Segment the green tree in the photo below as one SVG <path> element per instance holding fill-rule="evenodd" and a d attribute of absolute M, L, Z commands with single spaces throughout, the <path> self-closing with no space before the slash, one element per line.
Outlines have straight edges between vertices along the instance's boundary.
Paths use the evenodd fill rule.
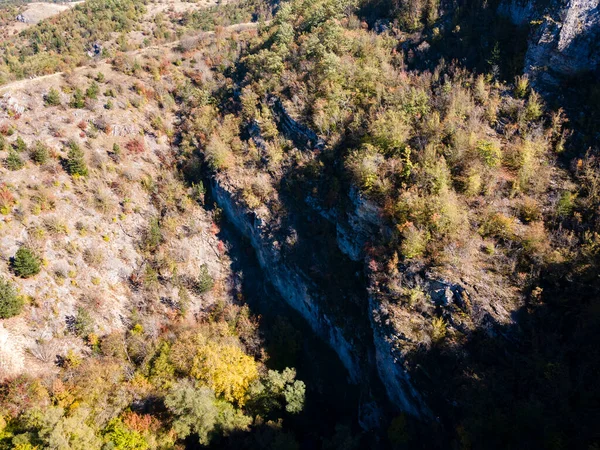
<path fill-rule="evenodd" d="M 94 430 L 88 423 L 90 413 L 87 409 L 79 407 L 68 416 L 64 416 L 52 427 L 46 430 L 42 434 L 44 444 L 43 448 L 47 448 L 59 450 L 82 450 L 99 449 L 101 446 L 100 438 L 95 434 Z"/>
<path fill-rule="evenodd" d="M 49 157 L 48 147 L 40 141 L 37 141 L 33 147 L 30 153 L 30 158 L 37 164 L 41 165 L 46 163 Z"/>
<path fill-rule="evenodd" d="M 48 93 L 44 96 L 44 101 L 46 106 L 57 106 L 61 104 L 60 96 L 59 92 L 55 89 L 51 88 Z"/>
<path fill-rule="evenodd" d="M 85 97 L 81 89 L 77 88 L 74 93 L 71 100 L 70 105 L 72 108 L 76 108 L 80 109 L 85 107 Z"/>
<path fill-rule="evenodd" d="M 216 399 L 214 392 L 208 387 L 196 388 L 188 381 L 178 383 L 165 398 L 165 405 L 176 417 L 173 423 L 173 429 L 180 439 L 193 434 L 197 434 L 200 444 L 205 445 L 209 443 L 211 434 L 217 430 L 226 433 L 236 430 L 247 430 L 252 420 L 251 418 L 244 415 L 240 410 L 233 407 L 230 403 Z"/>
<path fill-rule="evenodd" d="M 148 442 L 144 438 L 139 432 L 128 429 L 120 419 L 115 418 L 110 421 L 103 433 L 107 444 L 112 444 L 111 449 L 118 450 L 145 450 L 149 448 Z"/>
<path fill-rule="evenodd" d="M 12 284 L 7 280 L 1 277 L 0 278 L 0 318 L 4 319 L 19 315 L 21 313 L 23 306 L 23 301 L 22 297 L 18 295 Z"/>
<path fill-rule="evenodd" d="M 22 169 L 24 167 L 25 163 L 17 152 L 11 149 L 5 161 L 5 165 L 9 170 L 14 171 Z"/>
<path fill-rule="evenodd" d="M 27 247 L 22 246 L 17 251 L 11 262 L 11 266 L 14 273 L 21 278 L 29 278 L 38 274 L 41 270 L 41 263 L 40 259 L 36 253 Z"/>
<path fill-rule="evenodd" d="M 208 271 L 208 267 L 207 264 L 202 264 L 200 268 L 199 276 L 196 285 L 196 291 L 201 294 L 211 290 L 214 285 L 214 281 L 212 277 Z"/>
<path fill-rule="evenodd" d="M 80 146 L 74 141 L 70 141 L 68 145 L 69 149 L 66 162 L 66 167 L 69 174 L 73 176 L 88 176 L 88 169 L 84 157 L 84 153 Z"/>
<path fill-rule="evenodd" d="M 169 357 L 170 347 L 168 343 L 165 342 L 161 344 L 158 352 L 152 360 L 149 373 L 149 380 L 155 385 L 161 388 L 170 388 L 175 378 L 175 368 L 170 361 Z"/>
<path fill-rule="evenodd" d="M 266 376 L 261 380 L 254 383 L 249 391 L 250 398 L 249 407 L 256 415 L 260 415 L 264 417 L 279 413 L 284 407 L 286 411 L 293 414 L 301 412 L 304 406 L 305 392 L 306 387 L 304 382 L 295 379 L 296 373 L 294 369 L 287 368 L 281 372 L 273 370 L 269 370 Z"/>
<path fill-rule="evenodd" d="M 165 398 L 165 404 L 170 411 L 174 414 L 176 418 L 173 423 L 173 428 L 179 438 L 185 438 L 193 433 L 197 434 L 200 443 L 204 445 L 208 444 L 210 440 L 209 435 L 216 426 L 218 417 L 218 410 L 214 393 L 211 389 L 204 387 L 197 389 L 189 382 L 179 382 Z"/>

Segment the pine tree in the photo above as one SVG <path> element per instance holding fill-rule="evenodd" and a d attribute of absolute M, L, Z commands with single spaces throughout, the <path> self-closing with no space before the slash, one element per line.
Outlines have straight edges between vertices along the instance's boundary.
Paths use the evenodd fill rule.
<path fill-rule="evenodd" d="M 73 176 L 87 176 L 88 172 L 88 169 L 84 159 L 84 152 L 76 142 L 72 141 L 69 144 L 69 150 L 66 163 L 66 167 L 69 174 Z"/>
<path fill-rule="evenodd" d="M 11 149 L 9 152 L 8 156 L 5 161 L 5 164 L 8 169 L 14 171 L 19 170 L 24 167 L 24 163 L 23 161 L 17 152 Z"/>
<path fill-rule="evenodd" d="M 22 278 L 29 278 L 38 274 L 41 270 L 41 263 L 39 257 L 30 249 L 26 247 L 20 247 L 11 262 L 13 272 L 18 276 Z"/>
<path fill-rule="evenodd" d="M 10 282 L 1 277 L 0 278 L 0 318 L 4 319 L 19 315 L 23 307 L 23 299 L 19 296 Z"/>
<path fill-rule="evenodd" d="M 48 93 L 44 96 L 44 101 L 46 106 L 57 106 L 61 104 L 60 96 L 59 92 L 55 89 L 51 88 Z"/>
<path fill-rule="evenodd" d="M 13 144 L 13 146 L 14 150 L 20 153 L 25 152 L 27 149 L 27 145 L 20 135 Z"/>
<path fill-rule="evenodd" d="M 98 84 L 94 81 L 92 81 L 92 82 L 88 88 L 87 87 L 86 92 L 85 94 L 87 98 L 93 99 L 97 99 L 98 94 L 99 92 L 99 88 Z"/>
<path fill-rule="evenodd" d="M 31 159 L 36 163 L 41 165 L 46 163 L 49 157 L 49 152 L 47 146 L 42 143 L 43 142 L 38 141 L 33 148 L 30 155 Z"/>

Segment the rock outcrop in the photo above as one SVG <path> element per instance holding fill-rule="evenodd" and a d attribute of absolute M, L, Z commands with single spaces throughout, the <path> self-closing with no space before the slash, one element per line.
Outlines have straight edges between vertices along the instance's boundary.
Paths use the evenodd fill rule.
<path fill-rule="evenodd" d="M 362 385 L 364 391 L 370 392 L 374 377 L 378 377 L 383 384 L 389 398 L 399 410 L 420 418 L 429 417 L 431 413 L 418 393 L 412 385 L 407 371 L 398 359 L 399 355 L 393 353 L 390 342 L 382 328 L 375 327 L 373 332 L 373 321 L 369 318 L 364 324 L 353 319 L 350 314 L 346 317 L 340 315 L 328 305 L 319 287 L 298 265 L 284 259 L 277 239 L 269 224 L 253 212 L 248 210 L 235 194 L 234 189 L 217 176 L 212 179 L 211 187 L 213 198 L 222 209 L 228 218 L 242 234 L 248 238 L 256 252 L 260 264 L 268 278 L 289 305 L 305 319 L 314 331 L 334 349 L 347 370 L 352 383 Z M 372 413 L 373 403 L 369 400 L 364 406 L 369 406 L 369 418 L 361 417 L 361 423 L 366 428 L 377 427 L 377 414 Z M 363 304 L 362 316 L 370 318 L 373 306 L 370 299 Z M 359 241 L 361 237 L 348 236 L 351 241 Z"/>
<path fill-rule="evenodd" d="M 565 76 L 569 77 L 588 72 L 598 74 L 600 59 L 600 13 L 598 0 L 571 0 L 565 7 L 549 11 L 543 18 L 543 23 L 532 37 L 525 60 L 525 71 L 535 80 L 538 85 L 547 86 L 555 86 L 560 82 L 560 78 Z"/>
<path fill-rule="evenodd" d="M 600 0 L 576 0 L 543 2 L 534 0 L 524 1 L 512 0 L 502 2 L 499 7 L 499 13 L 509 17 L 514 24 L 523 25 L 530 23 L 534 26 L 525 58 L 525 73 L 529 75 L 538 88 L 547 89 L 558 86 L 562 78 L 590 72 L 598 77 L 600 69 Z"/>

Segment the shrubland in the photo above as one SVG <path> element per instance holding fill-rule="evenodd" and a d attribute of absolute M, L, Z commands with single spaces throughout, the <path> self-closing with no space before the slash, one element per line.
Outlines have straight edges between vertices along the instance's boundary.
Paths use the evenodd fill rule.
<path fill-rule="evenodd" d="M 48 78 L 48 84 L 34 80 L 20 88 L 7 88 L 5 99 L 19 97 L 20 115 L 4 102 L 0 111 L 0 156 L 4 163 L 0 190 L 3 239 L 0 290 L 1 339 L 9 338 L 0 351 L 0 448 L 70 448 L 74 449 L 127 448 L 183 448 L 184 443 L 226 445 L 229 439 L 252 443 L 251 429 L 260 429 L 267 441 L 295 445 L 294 437 L 282 430 L 282 423 L 304 410 L 305 385 L 290 366 L 272 370 L 257 317 L 245 306 L 234 304 L 236 274 L 230 273 L 227 249 L 217 237 L 220 221 L 198 205 L 204 190 L 188 188 L 177 172 L 170 149 L 176 107 L 174 87 L 194 63 L 173 65 L 170 59 L 180 55 L 148 55 L 139 59 L 145 63 L 132 78 L 119 72 L 109 64 Z M 153 70 L 161 65 L 159 78 Z M 113 98 L 111 109 L 103 106 Z"/>

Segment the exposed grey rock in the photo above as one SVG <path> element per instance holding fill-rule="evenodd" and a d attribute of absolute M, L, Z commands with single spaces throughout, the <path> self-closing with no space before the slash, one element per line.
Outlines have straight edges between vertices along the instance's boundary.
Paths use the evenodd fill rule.
<path fill-rule="evenodd" d="M 285 108 L 280 99 L 272 95 L 269 99 L 269 103 L 280 128 L 284 135 L 295 143 L 300 148 L 308 150 L 323 150 L 325 146 L 325 142 L 313 131 L 299 122 L 292 118 Z"/>
<path fill-rule="evenodd" d="M 498 12 L 510 18 L 512 22 L 518 25 L 534 24 L 535 28 L 530 38 L 525 59 L 525 73 L 531 77 L 535 87 L 542 90 L 558 86 L 562 78 L 589 72 L 599 75 L 600 67 L 600 17 L 599 0 L 553 0 L 549 3 L 538 0 L 505 0 L 499 5 Z"/>
<path fill-rule="evenodd" d="M 544 16 L 542 24 L 532 37 L 525 60 L 525 72 L 533 78 L 536 84 L 542 87 L 558 85 L 561 76 L 571 76 L 586 72 L 598 73 L 600 58 L 600 21 L 599 0 L 571 0 L 562 9 L 554 10 Z"/>

